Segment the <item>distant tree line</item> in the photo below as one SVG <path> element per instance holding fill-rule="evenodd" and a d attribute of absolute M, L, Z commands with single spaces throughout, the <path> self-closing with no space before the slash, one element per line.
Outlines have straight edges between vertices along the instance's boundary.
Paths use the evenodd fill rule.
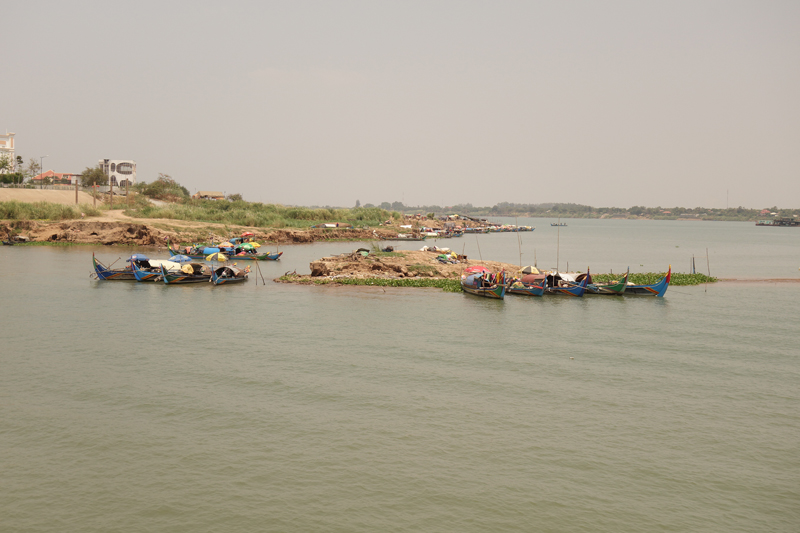
<path fill-rule="evenodd" d="M 596 207 L 573 203 L 551 203 L 529 204 L 502 202 L 490 207 L 476 207 L 469 203 L 449 206 L 430 205 L 410 206 L 397 201 L 381 203 L 377 206 L 369 203 L 363 205 L 367 208 L 376 207 L 408 214 L 416 213 L 425 214 L 433 213 L 437 216 L 454 213 L 477 217 L 506 216 L 583 218 L 606 218 L 610 217 L 631 218 L 666 219 L 694 218 L 712 220 L 737 220 L 748 221 L 775 216 L 780 217 L 800 217 L 800 209 L 783 209 L 773 206 L 765 209 L 772 214 L 762 214 L 763 209 L 751 209 L 740 206 L 722 209 L 699 207 L 690 208 L 678 207 L 656 207 L 634 206 L 630 208 L 608 207 Z"/>

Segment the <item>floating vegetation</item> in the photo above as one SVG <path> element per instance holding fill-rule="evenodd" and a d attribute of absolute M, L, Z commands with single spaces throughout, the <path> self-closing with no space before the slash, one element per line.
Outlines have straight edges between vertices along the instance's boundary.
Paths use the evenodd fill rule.
<path fill-rule="evenodd" d="M 413 278 L 397 279 L 375 278 L 303 278 L 289 275 L 280 277 L 278 281 L 289 282 L 297 282 L 301 280 L 307 280 L 317 285 L 337 284 L 346 285 L 376 286 L 387 287 L 410 287 L 425 288 L 429 287 L 440 288 L 446 292 L 461 292 L 460 280 L 436 278 Z"/>
<path fill-rule="evenodd" d="M 671 286 L 686 286 L 717 282 L 717 278 L 707 276 L 699 273 L 691 274 L 672 272 L 670 283 Z M 631 273 L 628 280 L 631 283 L 638 285 L 651 285 L 659 282 L 667 273 L 650 273 Z M 604 283 L 621 279 L 622 275 L 602 274 L 592 274 L 592 280 L 596 283 Z"/>

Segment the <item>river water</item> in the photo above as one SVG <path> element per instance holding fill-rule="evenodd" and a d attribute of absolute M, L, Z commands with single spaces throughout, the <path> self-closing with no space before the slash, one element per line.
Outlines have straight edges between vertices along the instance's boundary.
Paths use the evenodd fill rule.
<path fill-rule="evenodd" d="M 92 251 L 106 263 L 133 251 L 123 247 L 2 247 L 2 340 L 0 362 L 0 531 L 160 532 L 251 531 L 574 531 L 597 532 L 682 531 L 799 531 L 800 525 L 800 368 L 797 313 L 800 283 L 728 282 L 695 287 L 671 287 L 663 299 L 640 297 L 533 298 L 511 297 L 501 302 L 435 290 L 292 286 L 272 283 L 216 287 L 90 281 Z M 699 271 L 722 277 L 800 278 L 800 230 L 735 223 L 572 220 L 558 231 L 540 218 L 517 222 L 539 226 L 531 233 L 470 236 L 435 242 L 475 257 L 541 266 L 604 271 L 688 271 L 693 254 Z M 288 246 L 281 261 L 260 264 L 268 280 L 289 271 L 307 272 L 311 259 L 358 248 L 359 242 Z"/>

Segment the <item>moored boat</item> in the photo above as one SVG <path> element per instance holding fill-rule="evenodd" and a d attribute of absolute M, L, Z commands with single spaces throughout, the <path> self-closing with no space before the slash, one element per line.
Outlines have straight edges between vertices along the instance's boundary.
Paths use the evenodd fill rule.
<path fill-rule="evenodd" d="M 92 260 L 95 273 L 98 280 L 119 281 L 135 281 L 136 278 L 130 265 L 120 269 L 113 269 L 97 260 L 94 253 L 92 255 Z"/>
<path fill-rule="evenodd" d="M 625 290 L 625 295 L 639 295 L 663 297 L 669 285 L 671 277 L 671 266 L 670 264 L 667 274 L 657 283 L 650 285 L 642 285 L 628 284 Z"/>
<path fill-rule="evenodd" d="M 578 297 L 582 297 L 585 293 L 588 282 L 589 276 L 584 277 L 580 282 L 571 279 L 565 274 L 557 272 L 553 272 L 547 274 L 547 287 L 545 292 L 548 294 L 557 294 Z"/>
<path fill-rule="evenodd" d="M 587 276 L 590 280 L 586 288 L 586 292 L 590 294 L 615 295 L 620 295 L 624 294 L 628 286 L 629 268 L 625 275 L 620 279 L 615 281 L 604 283 L 592 283 L 591 278 L 587 272 Z"/>
<path fill-rule="evenodd" d="M 547 278 L 543 275 L 528 274 L 521 277 L 510 280 L 506 288 L 506 292 L 510 294 L 530 296 L 543 296 L 546 289 Z"/>
<path fill-rule="evenodd" d="M 143 259 L 133 260 L 133 256 L 129 260 L 131 264 L 131 268 L 134 274 L 135 279 L 139 282 L 151 282 L 160 281 L 162 274 L 162 268 L 173 273 L 180 271 L 181 265 L 176 262 L 165 260 L 150 260 L 143 256 Z"/>
<path fill-rule="evenodd" d="M 214 285 L 241 283 L 247 281 L 248 277 L 249 267 L 245 269 L 242 269 L 231 266 L 220 266 L 213 271 L 211 281 Z"/>
<path fill-rule="evenodd" d="M 181 267 L 180 271 L 172 273 L 166 270 L 163 265 L 161 266 L 162 278 L 165 284 L 182 284 L 208 282 L 211 280 L 211 269 L 207 265 L 196 263 L 187 263 Z"/>
<path fill-rule="evenodd" d="M 497 279 L 492 279 L 492 275 L 486 272 L 482 272 L 463 276 L 461 282 L 462 291 L 478 296 L 496 299 L 504 299 L 506 288 L 504 281 L 504 273 L 498 274 Z"/>

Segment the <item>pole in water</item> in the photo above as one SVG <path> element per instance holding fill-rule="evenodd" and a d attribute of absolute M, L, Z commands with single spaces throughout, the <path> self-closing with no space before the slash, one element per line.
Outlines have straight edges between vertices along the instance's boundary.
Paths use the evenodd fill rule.
<path fill-rule="evenodd" d="M 480 261 L 483 262 L 482 258 L 482 254 L 480 248 L 478 238 L 476 234 L 476 242 L 479 252 Z"/>
<path fill-rule="evenodd" d="M 559 269 L 560 249 L 560 216 L 558 220 L 557 235 L 557 266 L 556 271 L 560 270 Z"/>

